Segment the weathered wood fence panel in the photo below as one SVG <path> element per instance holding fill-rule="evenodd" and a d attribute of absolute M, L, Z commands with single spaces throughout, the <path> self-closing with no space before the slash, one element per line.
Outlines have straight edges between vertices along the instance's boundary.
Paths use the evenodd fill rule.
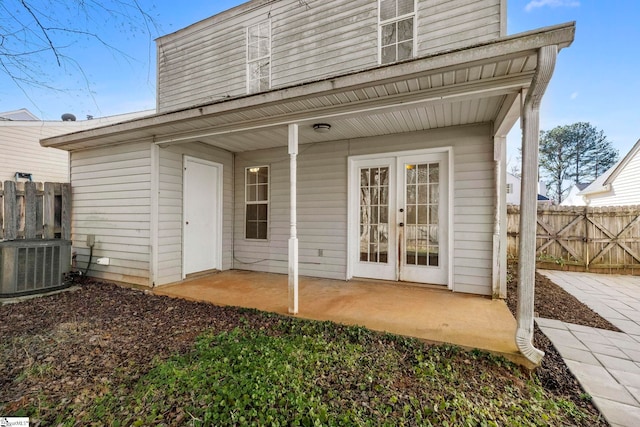
<path fill-rule="evenodd" d="M 69 183 L 37 183 L 31 182 L 17 183 L 13 181 L 6 181 L 0 184 L 0 241 L 22 239 L 47 239 L 60 238 L 70 240 L 71 212 L 71 188 Z"/>
<path fill-rule="evenodd" d="M 536 253 L 539 267 L 569 270 L 640 275 L 640 206 L 604 207 L 572 207 L 551 206 L 538 208 Z M 509 206 L 507 215 L 508 243 L 508 255 L 513 258 L 518 256 L 520 206 Z"/>

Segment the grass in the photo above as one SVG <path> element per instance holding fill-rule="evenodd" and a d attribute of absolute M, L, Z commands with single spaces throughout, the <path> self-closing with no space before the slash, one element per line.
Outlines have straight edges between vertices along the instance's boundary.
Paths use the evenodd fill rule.
<path fill-rule="evenodd" d="M 65 414 L 59 414 L 56 425 L 175 425 L 210 426 L 237 425 L 302 426 L 407 425 L 468 426 L 535 425 L 588 425 L 587 416 L 571 402 L 550 397 L 534 378 L 505 360 L 477 351 L 468 352 L 452 346 L 429 346 L 416 340 L 328 323 L 276 317 L 269 328 L 258 328 L 243 324 L 229 332 L 200 335 L 190 352 L 159 362 L 145 375 L 129 384 L 113 384 L 87 408 L 74 408 L 70 402 Z M 23 414 L 37 418 L 39 410 L 33 406 Z"/>

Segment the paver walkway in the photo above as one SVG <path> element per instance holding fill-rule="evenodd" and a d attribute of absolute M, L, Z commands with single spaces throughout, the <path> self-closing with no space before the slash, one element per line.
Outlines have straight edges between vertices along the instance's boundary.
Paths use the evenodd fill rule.
<path fill-rule="evenodd" d="M 615 332 L 540 318 L 536 319 L 538 326 L 550 339 L 582 386 L 592 397 L 595 404 L 609 423 L 613 426 L 640 427 L 640 277 L 586 273 L 550 271 L 539 271 L 624 332 Z"/>

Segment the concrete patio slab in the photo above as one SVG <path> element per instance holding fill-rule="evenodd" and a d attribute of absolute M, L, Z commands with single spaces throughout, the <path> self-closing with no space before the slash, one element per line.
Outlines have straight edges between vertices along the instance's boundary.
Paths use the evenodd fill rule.
<path fill-rule="evenodd" d="M 602 413 L 609 414 L 605 417 L 612 427 L 631 427 L 640 426 L 640 408 L 632 405 L 628 405 L 610 400 L 594 397 L 593 401 Z"/>
<path fill-rule="evenodd" d="M 374 330 L 415 337 L 426 341 L 455 344 L 467 348 L 476 348 L 502 355 L 514 362 L 528 366 L 526 359 L 519 353 L 515 341 L 516 321 L 503 301 L 475 295 L 454 293 L 445 289 L 405 284 L 363 280 L 340 281 L 307 277 L 301 277 L 299 287 L 299 310 L 298 317 L 317 320 L 328 320 L 344 324 L 364 326 Z M 161 287 L 154 290 L 156 294 L 208 302 L 219 305 L 227 305 L 251 308 L 288 315 L 288 284 L 286 275 L 230 270 Z"/>

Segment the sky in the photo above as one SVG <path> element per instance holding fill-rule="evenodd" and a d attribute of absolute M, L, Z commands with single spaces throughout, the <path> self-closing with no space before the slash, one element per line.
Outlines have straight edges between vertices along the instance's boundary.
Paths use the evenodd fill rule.
<path fill-rule="evenodd" d="M 573 45 L 560 52 L 553 78 L 543 101 L 541 112 L 541 130 L 549 130 L 556 126 L 585 121 L 603 131 L 623 157 L 640 137 L 640 79 L 638 73 L 640 62 L 640 0 L 510 0 L 508 4 L 507 25 L 509 35 L 576 20 L 576 36 Z M 42 79 L 50 82 L 57 89 L 19 87 L 0 69 L 0 112 L 26 108 L 44 120 L 59 120 L 61 114 L 71 112 L 82 120 L 88 115 L 99 117 L 155 108 L 155 90 L 156 66 L 154 38 L 170 33 L 244 2 L 237 0 L 191 0 L 179 2 L 172 0 L 139 0 L 140 5 L 153 17 L 156 25 L 147 33 L 133 30 L 121 21 L 115 22 L 106 16 L 104 22 L 92 21 L 91 27 L 111 49 L 97 40 L 75 35 L 64 40 L 64 54 L 73 60 L 59 67 L 52 53 L 42 55 L 39 63 Z M 60 4 L 72 4 L 71 0 L 31 0 L 34 5 L 54 5 L 62 23 L 78 19 L 71 7 L 59 7 Z M 517 161 L 517 148 L 520 143 L 520 131 L 517 124 L 508 139 L 510 165 Z M 7 17 L 17 0 L 4 0 L 0 5 L 0 30 Z"/>

